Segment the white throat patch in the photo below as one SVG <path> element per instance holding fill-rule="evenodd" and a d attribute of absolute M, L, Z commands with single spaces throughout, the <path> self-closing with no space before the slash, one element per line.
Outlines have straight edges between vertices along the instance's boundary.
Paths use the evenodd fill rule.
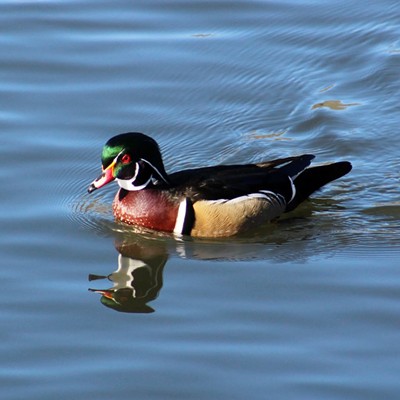
<path fill-rule="evenodd" d="M 138 176 L 140 171 L 140 167 L 139 163 L 135 163 L 135 172 L 134 176 L 130 179 L 126 180 L 117 178 L 118 185 L 122 188 L 129 191 L 136 191 L 141 190 L 147 187 L 151 182 L 155 184 L 158 182 L 158 178 L 154 178 L 152 173 L 148 180 L 144 183 L 140 185 L 135 185 L 135 181 Z M 141 158 L 141 161 L 146 162 L 155 172 L 161 179 L 167 183 L 167 181 L 164 177 L 155 166 L 146 160 Z"/>
<path fill-rule="evenodd" d="M 139 173 L 140 168 L 138 163 L 136 163 L 135 166 L 135 172 L 134 176 L 130 179 L 128 180 L 121 179 L 117 179 L 118 185 L 122 188 L 129 191 L 136 191 L 144 189 L 151 181 L 152 179 L 152 174 L 150 177 L 144 184 L 140 185 L 135 185 L 135 181 Z"/>
<path fill-rule="evenodd" d="M 134 183 L 135 178 L 130 179 L 132 180 L 127 180 L 117 179 L 118 185 L 122 188 L 129 191 L 136 191 L 144 189 L 152 180 L 152 176 L 150 176 L 150 177 L 144 184 L 136 186 Z"/>

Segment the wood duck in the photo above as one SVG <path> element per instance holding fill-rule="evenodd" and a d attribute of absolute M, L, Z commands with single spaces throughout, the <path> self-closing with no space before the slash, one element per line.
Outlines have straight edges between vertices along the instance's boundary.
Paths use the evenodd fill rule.
<path fill-rule="evenodd" d="M 90 193 L 114 180 L 118 182 L 120 188 L 113 202 L 113 211 L 116 219 L 124 223 L 181 235 L 189 235 L 197 237 L 222 237 L 235 235 L 249 230 L 253 227 L 276 219 L 282 214 L 293 210 L 314 192 L 326 184 L 347 174 L 353 167 L 346 161 L 308 167 L 315 156 L 308 154 L 245 165 L 226 165 L 189 169 L 170 174 L 166 173 L 159 147 L 155 140 L 145 134 L 137 132 L 130 132 L 117 135 L 109 140 L 105 145 L 102 152 L 102 174 L 87 188 Z"/>

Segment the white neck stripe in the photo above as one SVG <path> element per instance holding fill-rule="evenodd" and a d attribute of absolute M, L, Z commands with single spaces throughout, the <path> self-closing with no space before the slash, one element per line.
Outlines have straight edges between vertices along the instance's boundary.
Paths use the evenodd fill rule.
<path fill-rule="evenodd" d="M 140 160 L 144 162 L 145 162 L 152 167 L 163 180 L 165 183 L 169 183 L 168 182 L 155 166 L 151 163 L 145 159 L 141 158 Z"/>

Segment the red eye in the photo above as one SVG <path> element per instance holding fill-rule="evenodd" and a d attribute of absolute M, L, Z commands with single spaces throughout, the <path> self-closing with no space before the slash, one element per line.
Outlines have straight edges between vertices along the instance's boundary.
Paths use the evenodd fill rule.
<path fill-rule="evenodd" d="M 122 164 L 127 164 L 131 162 L 131 156 L 128 154 L 124 154 L 121 159 Z"/>

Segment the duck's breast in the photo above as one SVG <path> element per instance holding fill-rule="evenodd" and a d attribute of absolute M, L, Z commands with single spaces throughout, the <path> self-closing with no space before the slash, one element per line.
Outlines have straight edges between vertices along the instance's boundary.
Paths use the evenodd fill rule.
<path fill-rule="evenodd" d="M 167 192 L 151 189 L 145 189 L 137 191 L 131 191 L 122 196 L 121 189 L 117 194 L 114 200 L 113 207 L 114 215 L 116 219 L 128 224 L 141 226 L 151 229 L 170 232 L 174 231 L 179 206 L 179 202 L 170 196 Z"/>

